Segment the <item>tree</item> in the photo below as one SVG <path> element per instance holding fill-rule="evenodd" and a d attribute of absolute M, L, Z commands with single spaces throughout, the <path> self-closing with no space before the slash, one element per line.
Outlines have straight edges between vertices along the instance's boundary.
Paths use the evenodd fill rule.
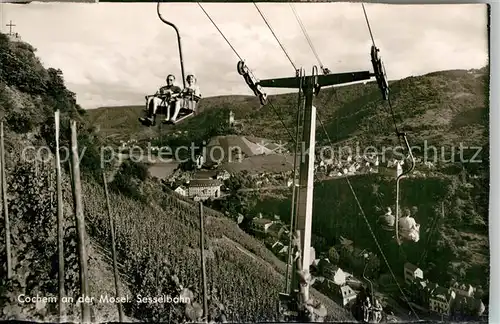
<path fill-rule="evenodd" d="M 336 264 L 338 264 L 340 260 L 340 256 L 336 249 L 332 245 L 328 251 L 328 257 L 331 263 Z"/>

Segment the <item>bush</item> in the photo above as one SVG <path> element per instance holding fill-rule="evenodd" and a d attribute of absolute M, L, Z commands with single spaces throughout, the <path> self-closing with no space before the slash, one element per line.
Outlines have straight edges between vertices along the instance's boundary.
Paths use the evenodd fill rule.
<path fill-rule="evenodd" d="M 40 294 L 44 296 L 57 296 L 57 273 L 58 269 L 57 256 L 57 248 L 55 190 L 55 183 L 51 180 L 50 173 L 40 171 L 36 174 L 34 165 L 26 163 L 20 163 L 11 171 L 8 179 L 9 205 L 9 216 L 11 221 L 13 276 L 9 282 L 2 278 L 0 306 L 3 311 L 5 318 L 18 318 L 28 315 L 32 318 L 43 319 L 48 313 L 55 312 L 54 305 L 48 305 L 42 309 L 36 308 L 35 304 L 25 305 L 13 302 L 21 293 L 31 297 Z M 76 237 L 74 233 L 68 233 L 65 237 L 65 248 L 66 294 L 71 295 L 77 293 L 78 273 L 76 253 L 74 242 Z M 70 217 L 66 217 L 63 227 L 67 229 L 70 225 Z M 1 276 L 5 279 L 5 272 Z"/>
<path fill-rule="evenodd" d="M 141 182 L 145 181 L 148 177 L 149 173 L 146 165 L 143 163 L 128 160 L 123 162 L 118 171 L 117 171 L 113 180 L 110 184 L 110 188 L 115 191 L 123 194 L 138 201 L 142 202 L 146 202 L 146 198 L 141 189 Z"/>
<path fill-rule="evenodd" d="M 18 133 L 27 133 L 33 130 L 34 126 L 34 124 L 30 117 L 25 114 L 17 112 L 12 112 L 8 115 L 7 120 L 8 125 L 9 123 L 9 128 L 15 132 Z"/>

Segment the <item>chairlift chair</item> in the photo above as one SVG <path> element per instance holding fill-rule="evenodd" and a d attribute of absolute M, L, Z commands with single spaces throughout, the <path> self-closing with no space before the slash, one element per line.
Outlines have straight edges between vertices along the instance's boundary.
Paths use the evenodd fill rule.
<path fill-rule="evenodd" d="M 167 122 L 170 123 L 177 124 L 190 117 L 196 115 L 198 102 L 201 98 L 199 96 L 195 96 L 191 91 L 184 91 L 186 88 L 184 67 L 181 44 L 181 38 L 177 27 L 172 23 L 164 19 L 160 13 L 160 1 L 157 4 L 157 15 L 162 22 L 172 27 L 176 31 L 178 42 L 181 71 L 184 90 L 179 96 L 170 97 L 170 96 L 154 94 L 145 96 L 146 100 L 146 111 L 149 110 L 148 104 L 155 104 L 154 100 L 150 101 L 151 96 L 161 99 L 161 103 L 157 105 L 156 114 L 159 115 L 167 115 L 167 110 L 172 103 L 176 101 L 180 101 L 180 109 L 175 122 L 169 121 Z M 142 123 L 148 126 L 152 126 L 148 119 L 140 119 Z M 170 107 L 170 115 L 174 114 L 174 107 Z"/>
<path fill-rule="evenodd" d="M 399 174 L 396 180 L 396 205 L 395 228 L 395 237 L 398 244 L 401 245 L 402 243 L 401 239 L 404 239 L 406 241 L 413 241 L 406 235 L 400 235 L 399 230 L 399 220 L 400 214 L 399 216 L 400 185 L 400 181 L 405 178 L 414 170 L 415 166 L 415 159 L 405 133 L 400 133 L 399 136 L 403 139 L 405 144 L 408 151 L 408 155 L 410 162 L 410 167 L 406 170 Z"/>

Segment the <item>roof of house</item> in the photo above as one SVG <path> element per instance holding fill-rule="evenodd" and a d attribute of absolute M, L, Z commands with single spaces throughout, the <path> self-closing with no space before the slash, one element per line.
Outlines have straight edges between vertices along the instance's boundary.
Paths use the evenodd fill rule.
<path fill-rule="evenodd" d="M 349 296 L 356 295 L 356 294 L 353 289 L 349 286 L 347 285 L 345 285 L 340 287 L 340 291 L 343 297 L 344 296 Z"/>
<path fill-rule="evenodd" d="M 273 231 L 275 231 L 277 234 L 279 231 L 283 226 L 282 224 L 278 223 L 274 223 L 270 226 L 270 230 Z"/>
<path fill-rule="evenodd" d="M 181 189 L 182 190 L 186 190 L 187 189 L 184 185 L 181 185 L 177 186 L 175 190 Z"/>
<path fill-rule="evenodd" d="M 255 218 L 251 221 L 254 223 L 258 225 L 265 225 L 273 222 L 273 221 L 268 219 L 262 218 Z"/>
<path fill-rule="evenodd" d="M 336 265 L 333 264 L 328 262 L 324 261 L 324 271 L 326 271 L 330 272 L 335 273 L 340 270 L 341 272 L 342 270 L 342 269 Z"/>
<path fill-rule="evenodd" d="M 272 248 L 275 248 L 276 247 L 280 248 L 285 245 L 279 241 L 276 241 L 272 246 Z"/>
<path fill-rule="evenodd" d="M 422 288 L 426 288 L 428 286 L 428 282 L 425 280 L 419 280 L 417 281 L 417 285 L 418 285 Z"/>
<path fill-rule="evenodd" d="M 407 262 L 404 264 L 404 268 L 409 270 L 411 271 L 415 271 L 420 268 L 416 267 L 418 266 L 412 264 L 408 262 Z"/>
<path fill-rule="evenodd" d="M 469 284 L 467 284 L 456 282 L 452 285 L 453 288 L 462 290 L 467 291 L 474 288 Z"/>
<path fill-rule="evenodd" d="M 197 172 L 193 174 L 193 178 L 196 179 L 210 179 L 217 176 L 217 171 L 215 170 L 205 170 L 201 171 L 197 171 Z"/>
<path fill-rule="evenodd" d="M 449 289 L 442 287 L 436 287 L 432 293 L 432 297 L 437 298 L 448 300 L 451 296 Z"/>
<path fill-rule="evenodd" d="M 463 296 L 459 295 L 456 298 L 458 303 L 464 303 L 468 305 L 469 307 L 482 308 L 484 305 L 481 299 L 467 296 Z"/>
<path fill-rule="evenodd" d="M 219 180 L 211 179 L 194 179 L 190 181 L 189 186 L 190 187 L 214 187 L 221 186 L 222 184 Z"/>
<path fill-rule="evenodd" d="M 432 291 L 437 288 L 439 287 L 439 285 L 435 283 L 431 282 L 428 282 L 427 285 L 427 289 L 431 291 Z"/>

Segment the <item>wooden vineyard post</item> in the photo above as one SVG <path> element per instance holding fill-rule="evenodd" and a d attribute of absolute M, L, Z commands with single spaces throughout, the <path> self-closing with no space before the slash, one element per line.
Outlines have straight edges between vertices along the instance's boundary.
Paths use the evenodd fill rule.
<path fill-rule="evenodd" d="M 75 121 L 71 121 L 71 137 L 72 155 L 73 191 L 75 207 L 75 212 L 77 236 L 77 242 L 80 270 L 80 276 L 81 296 L 83 300 L 81 304 L 82 310 L 82 323 L 90 323 L 90 304 L 84 299 L 90 298 L 89 291 L 87 261 L 87 257 L 85 243 L 85 228 L 83 208 L 81 183 L 80 176 L 79 160 L 76 123 Z"/>
<path fill-rule="evenodd" d="M 62 300 L 65 295 L 64 285 L 65 287 L 64 256 L 64 227 L 63 223 L 64 219 L 63 210 L 62 184 L 61 183 L 62 179 L 61 170 L 59 139 L 60 116 L 60 112 L 58 109 L 55 113 L 55 133 L 56 153 L 55 151 L 56 159 L 56 179 L 57 201 L 57 219 L 58 261 L 58 284 L 59 286 L 58 293 L 59 319 L 61 323 L 65 321 L 65 313 L 64 304 Z"/>
<path fill-rule="evenodd" d="M 120 283 L 117 266 L 115 237 L 114 222 L 111 210 L 107 182 L 107 181 L 104 169 L 102 172 L 103 176 L 103 180 L 105 192 L 107 208 L 111 234 L 112 255 L 113 263 L 113 267 L 114 279 L 116 298 L 121 300 L 121 294 Z M 123 312 L 122 303 L 117 303 L 119 317 L 119 321 L 123 323 Z"/>
<path fill-rule="evenodd" d="M 0 123 L 0 153 L 1 175 L 2 199 L 4 215 L 5 227 L 6 260 L 7 274 L 7 279 L 12 279 L 12 270 L 13 268 L 11 256 L 11 240 L 10 223 L 8 211 L 7 192 L 7 184 L 5 168 L 5 160 L 4 137 L 4 124 L 2 120 Z"/>
<path fill-rule="evenodd" d="M 207 323 L 208 310 L 207 301 L 207 287 L 206 276 L 205 257 L 204 252 L 205 246 L 204 227 L 204 217 L 203 204 L 200 200 L 199 204 L 200 222 L 200 240 L 201 260 L 201 264 L 203 292 L 203 317 Z"/>

